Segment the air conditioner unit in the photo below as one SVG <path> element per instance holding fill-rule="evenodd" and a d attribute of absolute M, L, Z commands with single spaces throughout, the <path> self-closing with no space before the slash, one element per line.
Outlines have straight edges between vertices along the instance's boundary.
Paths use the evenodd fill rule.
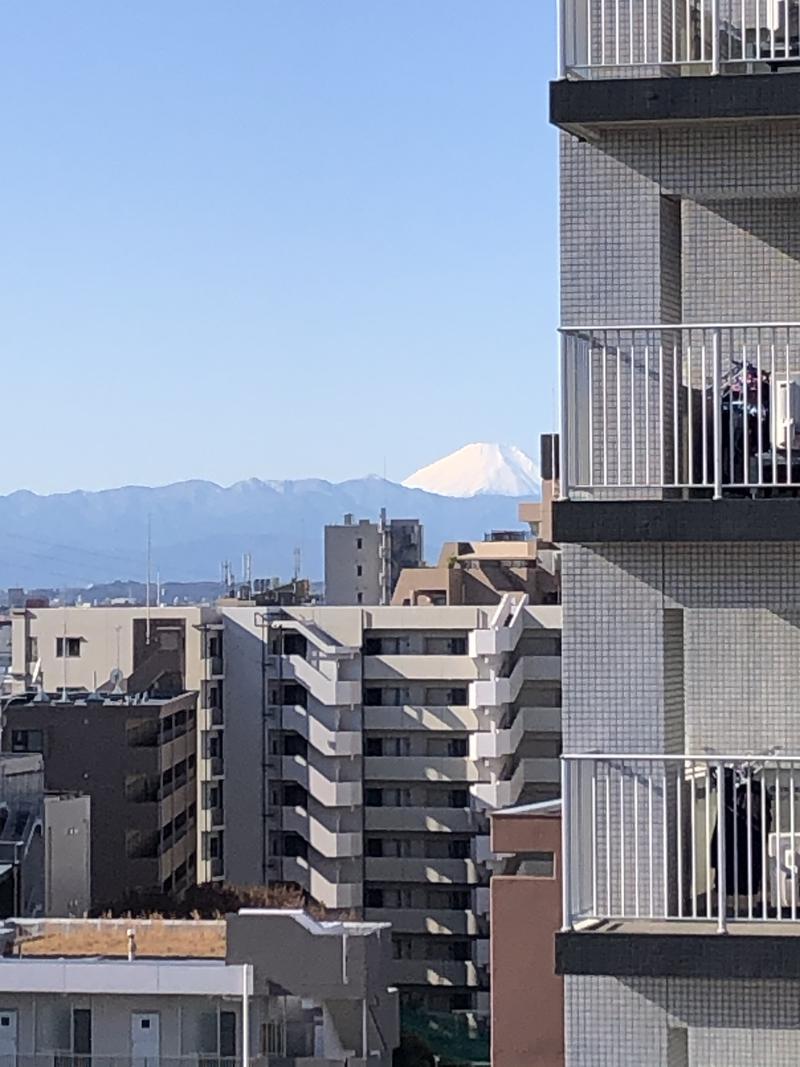
<path fill-rule="evenodd" d="M 800 381 L 795 379 L 777 381 L 773 387 L 772 396 L 772 431 L 774 443 L 778 448 L 787 450 L 795 446 L 800 436 Z"/>

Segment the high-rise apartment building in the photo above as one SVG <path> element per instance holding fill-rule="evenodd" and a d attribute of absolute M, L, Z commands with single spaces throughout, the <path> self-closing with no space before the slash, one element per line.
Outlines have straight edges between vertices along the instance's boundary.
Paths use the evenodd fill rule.
<path fill-rule="evenodd" d="M 395 955 L 392 977 L 407 999 L 433 1010 L 488 1012 L 488 809 L 557 795 L 560 745 L 560 607 L 530 605 L 508 595 L 495 607 L 340 607 L 271 609 L 223 608 L 227 692 L 225 810 L 227 879 L 237 883 L 296 882 L 327 907 L 393 924 Z"/>
<path fill-rule="evenodd" d="M 326 525 L 324 536 L 325 576 L 325 600 L 327 605 L 347 606 L 364 605 L 386 605 L 390 603 L 402 568 L 419 566 L 423 559 L 423 528 L 418 519 L 387 519 L 383 508 L 377 524 L 363 518 L 355 522 L 351 514 L 345 515 L 342 525 Z"/>
<path fill-rule="evenodd" d="M 561 497 L 554 507 L 554 538 L 562 545 L 564 714 L 563 731 L 564 928 L 558 939 L 558 968 L 565 975 L 566 1047 L 569 1067 L 742 1067 L 754 1064 L 787 1067 L 800 1059 L 798 780 L 797 664 L 800 657 L 800 500 L 800 328 L 796 315 L 800 286 L 800 42 L 797 4 L 748 0 L 560 0 L 561 71 L 551 90 L 551 118 L 561 131 L 562 384 Z"/>

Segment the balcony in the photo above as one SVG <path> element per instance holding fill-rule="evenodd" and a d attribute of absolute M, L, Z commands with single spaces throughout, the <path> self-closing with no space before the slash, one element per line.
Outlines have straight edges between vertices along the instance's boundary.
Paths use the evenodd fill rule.
<path fill-rule="evenodd" d="M 676 496 L 703 498 L 797 495 L 800 488 L 800 323 L 746 323 L 584 327 L 562 330 L 562 498 L 611 500 Z"/>
<path fill-rule="evenodd" d="M 784 978 L 800 976 L 800 828 L 800 756 L 590 755 L 563 758 L 564 926 L 556 947 L 560 973 L 711 977 L 727 976 Z"/>
<path fill-rule="evenodd" d="M 722 73 L 769 73 L 800 62 L 800 37 L 797 4 L 788 2 L 756 0 L 560 0 L 560 77 L 594 79 L 629 77 L 637 71 L 646 76 L 711 75 Z"/>

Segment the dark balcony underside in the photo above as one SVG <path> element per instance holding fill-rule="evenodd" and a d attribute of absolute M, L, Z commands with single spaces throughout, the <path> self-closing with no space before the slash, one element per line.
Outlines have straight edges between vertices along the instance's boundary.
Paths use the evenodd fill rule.
<path fill-rule="evenodd" d="M 590 501 L 556 501 L 553 510 L 554 541 L 558 543 L 665 542 L 800 542 L 800 496 L 752 498 L 748 496 L 721 499 Z"/>
<path fill-rule="evenodd" d="M 566 80 L 552 82 L 550 88 L 550 121 L 555 125 L 575 133 L 605 126 L 629 123 L 652 123 L 793 118 L 800 116 L 800 73 L 783 73 L 614 79 Z"/>
<path fill-rule="evenodd" d="M 647 922 L 610 923 L 594 930 L 561 932 L 556 935 L 556 974 L 563 975 L 646 977 L 800 979 L 800 923 L 732 923 L 727 934 L 716 933 L 715 923 Z"/>

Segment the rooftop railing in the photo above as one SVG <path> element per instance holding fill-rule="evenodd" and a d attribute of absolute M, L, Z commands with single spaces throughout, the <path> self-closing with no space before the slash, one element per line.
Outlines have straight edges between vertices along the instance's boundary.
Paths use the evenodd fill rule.
<path fill-rule="evenodd" d="M 770 323 L 578 326 L 562 329 L 562 492 L 563 496 L 599 495 L 607 498 L 646 495 L 649 490 L 696 490 L 719 499 L 724 493 L 800 491 L 800 323 Z"/>
<path fill-rule="evenodd" d="M 648 75 L 717 74 L 728 68 L 749 71 L 774 70 L 800 61 L 800 2 L 796 0 L 559 0 L 560 77 L 603 78 L 626 76 L 638 71 Z"/>
<path fill-rule="evenodd" d="M 733 922 L 779 923 L 800 920 L 800 757 L 587 754 L 563 756 L 564 912 L 565 929 L 590 921 L 697 921 L 714 924 L 722 932 Z"/>

